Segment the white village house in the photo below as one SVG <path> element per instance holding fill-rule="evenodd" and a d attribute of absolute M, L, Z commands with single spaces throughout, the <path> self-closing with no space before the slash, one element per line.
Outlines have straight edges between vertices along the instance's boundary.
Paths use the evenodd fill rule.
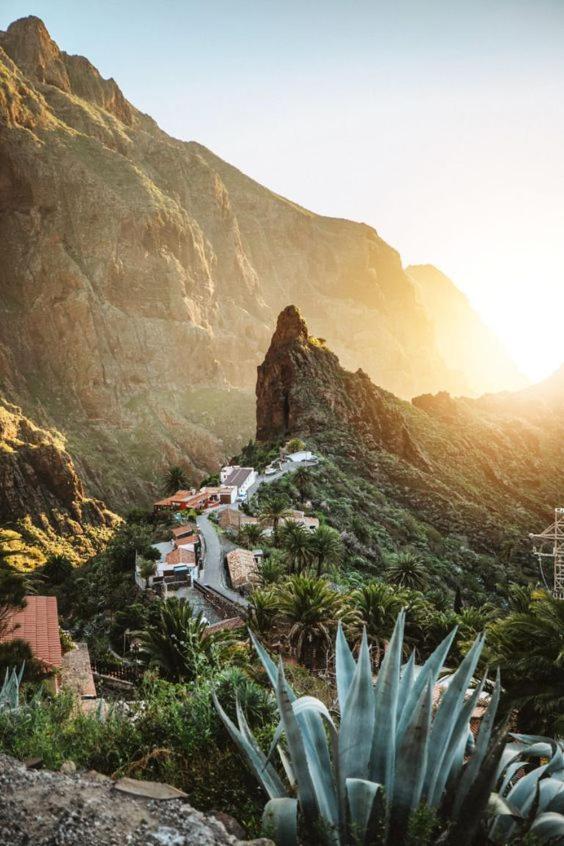
<path fill-rule="evenodd" d="M 143 591 L 147 587 L 162 588 L 164 596 L 191 585 L 198 575 L 198 564 L 200 545 L 200 539 L 196 529 L 189 525 L 181 525 L 172 529 L 172 536 L 170 541 L 158 543 L 151 545 L 159 552 L 160 557 L 155 563 L 155 574 L 146 580 L 141 576 L 140 569 L 142 558 L 136 557 L 135 578 L 136 583 Z"/>
<path fill-rule="evenodd" d="M 308 450 L 303 450 L 286 455 L 286 459 L 295 463 L 300 463 L 306 461 L 313 461 L 317 459 L 314 453 Z"/>
<path fill-rule="evenodd" d="M 238 465 L 232 466 L 228 465 L 221 468 L 220 475 L 221 484 L 228 487 L 237 488 L 236 498 L 240 500 L 246 498 L 249 489 L 254 485 L 257 480 L 257 471 L 251 467 L 242 467 Z"/>

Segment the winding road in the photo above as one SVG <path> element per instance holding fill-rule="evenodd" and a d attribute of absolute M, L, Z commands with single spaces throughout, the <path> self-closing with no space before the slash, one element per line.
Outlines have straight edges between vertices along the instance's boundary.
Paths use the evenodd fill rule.
<path fill-rule="evenodd" d="M 204 549 L 203 554 L 204 567 L 200 582 L 203 586 L 211 588 L 235 605 L 244 608 L 248 606 L 248 600 L 239 593 L 228 587 L 224 564 L 224 551 L 216 528 L 205 513 L 197 516 L 197 523 L 203 542 Z M 298 463 L 286 460 L 277 473 L 268 475 L 259 475 L 257 480 L 249 490 L 248 497 L 254 495 L 262 484 L 270 484 L 286 474 L 304 466 L 315 466 L 319 461 L 306 461 Z"/>

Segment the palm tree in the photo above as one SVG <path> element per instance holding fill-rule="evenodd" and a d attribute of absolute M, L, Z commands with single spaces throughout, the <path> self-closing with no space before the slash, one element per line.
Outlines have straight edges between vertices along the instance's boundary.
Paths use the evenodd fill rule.
<path fill-rule="evenodd" d="M 268 500 L 262 507 L 260 515 L 263 524 L 268 525 L 272 524 L 273 532 L 273 540 L 276 545 L 277 539 L 279 521 L 290 515 L 290 511 L 285 500 L 279 497 Z"/>
<path fill-rule="evenodd" d="M 414 553 L 410 551 L 403 551 L 391 557 L 385 576 L 387 581 L 400 587 L 415 590 L 423 590 L 427 584 L 427 572 L 420 558 Z"/>
<path fill-rule="evenodd" d="M 179 490 L 184 489 L 188 487 L 188 482 L 185 470 L 179 466 L 170 466 L 166 472 L 163 479 L 163 493 L 166 495 L 172 495 Z"/>
<path fill-rule="evenodd" d="M 383 582 L 371 581 L 351 593 L 352 614 L 350 627 L 358 642 L 365 627 L 369 642 L 374 648 L 373 656 L 377 666 L 380 662 L 382 653 L 392 633 L 398 613 L 404 607 L 406 598 L 404 594 Z"/>
<path fill-rule="evenodd" d="M 273 590 L 264 588 L 259 588 L 254 590 L 249 598 L 248 613 L 248 622 L 251 629 L 262 636 L 268 637 L 272 629 L 279 610 L 279 600 L 277 595 Z"/>
<path fill-rule="evenodd" d="M 311 477 L 309 471 L 304 467 L 300 467 L 292 474 L 292 481 L 299 492 L 300 496 L 300 500 L 303 504 L 311 484 Z"/>
<path fill-rule="evenodd" d="M 310 543 L 310 533 L 304 526 L 295 521 L 286 521 L 280 531 L 280 544 L 283 549 L 289 565 L 291 573 L 300 572 L 308 565 L 312 557 L 312 551 Z"/>
<path fill-rule="evenodd" d="M 157 621 L 135 635 L 139 638 L 141 656 L 145 659 L 148 666 L 157 668 L 164 678 L 174 682 L 195 680 L 218 667 L 227 654 L 233 642 L 230 632 L 209 633 L 207 624 L 202 620 L 202 611 L 195 615 L 189 603 L 175 596 L 161 601 Z"/>
<path fill-rule="evenodd" d="M 515 610 L 506 617 L 490 624 L 486 642 L 489 665 L 500 666 L 505 692 L 505 706 L 507 710 L 518 708 L 517 720 L 521 731 L 533 730 L 547 735 L 556 730 L 559 718 L 564 712 L 564 600 L 558 599 L 543 591 L 535 591 L 531 595 L 527 610 Z"/>
<path fill-rule="evenodd" d="M 145 582 L 145 588 L 147 588 L 150 578 L 155 575 L 156 571 L 156 563 L 155 561 L 143 558 L 139 563 L 138 567 L 138 571 L 140 576 Z"/>
<path fill-rule="evenodd" d="M 264 587 L 278 582 L 283 576 L 287 575 L 287 569 L 285 556 L 280 550 L 276 549 L 271 551 L 269 555 L 263 559 L 259 567 L 259 574 L 260 584 Z"/>
<path fill-rule="evenodd" d="M 298 574 L 289 577 L 281 586 L 278 592 L 280 615 L 289 626 L 289 639 L 297 658 L 312 668 L 316 666 L 319 648 L 330 649 L 332 635 L 343 609 L 343 597 L 329 585 L 326 581 L 302 574 Z"/>
<path fill-rule="evenodd" d="M 325 525 L 321 525 L 310 535 L 309 542 L 312 556 L 316 564 L 316 572 L 319 579 L 324 569 L 328 566 L 337 565 L 341 562 L 343 555 L 343 543 L 339 534 L 335 529 Z"/>
<path fill-rule="evenodd" d="M 239 532 L 239 542 L 244 546 L 250 548 L 254 548 L 260 545 L 264 539 L 264 532 L 261 526 L 258 524 L 249 523 L 242 527 Z"/>

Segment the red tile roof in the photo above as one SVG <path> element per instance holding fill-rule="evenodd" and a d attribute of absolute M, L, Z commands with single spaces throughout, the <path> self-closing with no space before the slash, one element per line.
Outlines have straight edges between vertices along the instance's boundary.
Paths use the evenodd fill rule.
<path fill-rule="evenodd" d="M 170 565 L 187 564 L 195 564 L 195 553 L 191 550 L 179 548 L 169 552 L 166 556 L 166 563 Z"/>
<path fill-rule="evenodd" d="M 184 535 L 188 535 L 193 534 L 195 528 L 191 525 L 182 525 L 172 529 L 172 534 L 175 538 L 179 538 Z"/>
<path fill-rule="evenodd" d="M 175 541 L 176 545 L 179 547 L 190 545 L 194 545 L 199 542 L 199 538 L 197 534 L 188 535 L 183 537 L 176 538 Z"/>
<path fill-rule="evenodd" d="M 50 667 L 60 667 L 62 663 L 62 653 L 60 640 L 57 601 L 56 597 L 31 595 L 26 597 L 27 604 L 25 608 L 14 613 L 11 617 L 8 632 L 0 640 L 7 641 L 18 639 L 26 641 L 30 646 L 35 657 Z"/>

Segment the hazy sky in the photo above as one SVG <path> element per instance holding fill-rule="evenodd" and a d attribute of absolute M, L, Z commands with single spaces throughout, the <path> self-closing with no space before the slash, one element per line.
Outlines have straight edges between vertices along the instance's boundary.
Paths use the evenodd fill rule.
<path fill-rule="evenodd" d="M 544 377 L 564 360 L 564 0 L 293 0 L 152 0 L 94 0 L 0 0 L 0 29 L 24 14 L 39 15 L 63 50 L 88 56 L 105 76 L 113 76 L 134 105 L 151 114 L 167 132 L 187 140 L 196 139 L 259 181 L 316 212 L 368 222 L 400 252 L 405 263 L 433 263 L 453 278 L 500 336 L 523 370 L 532 378 Z"/>

